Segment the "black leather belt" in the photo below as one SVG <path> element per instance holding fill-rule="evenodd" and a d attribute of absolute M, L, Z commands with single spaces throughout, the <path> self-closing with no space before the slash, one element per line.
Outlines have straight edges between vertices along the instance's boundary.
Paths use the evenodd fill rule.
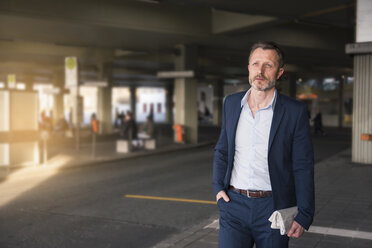
<path fill-rule="evenodd" d="M 230 185 L 229 189 L 234 191 L 242 195 L 244 195 L 250 198 L 261 198 L 265 197 L 272 196 L 272 191 L 253 190 L 248 190 L 238 189 L 233 186 Z"/>

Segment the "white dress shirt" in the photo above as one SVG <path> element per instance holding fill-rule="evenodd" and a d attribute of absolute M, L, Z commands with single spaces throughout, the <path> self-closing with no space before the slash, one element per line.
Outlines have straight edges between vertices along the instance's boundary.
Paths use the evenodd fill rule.
<path fill-rule="evenodd" d="M 251 89 L 246 93 L 241 102 L 242 109 L 237 128 L 235 140 L 235 147 L 234 164 L 230 184 L 236 188 L 240 189 L 259 190 L 271 191 L 271 185 L 268 164 L 268 149 L 269 137 L 273 115 L 273 111 L 275 104 L 277 94 L 275 89 L 273 99 L 269 105 L 257 111 L 254 118 L 248 103 L 248 97 L 251 92 Z"/>

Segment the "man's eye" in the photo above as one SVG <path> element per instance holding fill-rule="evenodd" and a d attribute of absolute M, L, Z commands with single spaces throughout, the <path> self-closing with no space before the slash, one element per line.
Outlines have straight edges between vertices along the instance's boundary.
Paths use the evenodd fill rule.
<path fill-rule="evenodd" d="M 266 67 L 271 68 L 273 66 L 270 64 L 266 64 Z"/>

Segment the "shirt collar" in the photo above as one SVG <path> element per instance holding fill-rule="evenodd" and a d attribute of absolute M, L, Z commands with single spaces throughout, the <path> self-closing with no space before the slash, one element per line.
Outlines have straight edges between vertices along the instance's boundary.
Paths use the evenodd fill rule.
<path fill-rule="evenodd" d="M 277 91 L 276 88 L 274 91 L 274 95 L 272 100 L 270 104 L 266 107 L 270 107 L 271 106 L 273 110 L 274 110 L 276 102 L 277 96 Z M 246 102 L 247 104 L 248 97 L 251 92 L 251 88 L 250 88 L 243 97 L 241 101 L 241 107 L 243 107 Z"/>

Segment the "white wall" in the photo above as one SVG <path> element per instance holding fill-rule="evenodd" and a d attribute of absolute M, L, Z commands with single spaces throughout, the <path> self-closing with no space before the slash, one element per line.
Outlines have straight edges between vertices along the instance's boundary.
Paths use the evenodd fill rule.
<path fill-rule="evenodd" d="M 5 91 L 0 91 L 0 131 L 9 131 L 9 106 L 10 108 L 9 101 L 9 92 Z"/>
<path fill-rule="evenodd" d="M 139 87 L 141 88 L 137 88 L 137 93 L 136 91 L 137 96 L 136 111 L 136 122 L 145 122 L 146 118 L 150 113 L 151 105 L 153 105 L 153 112 L 154 122 L 166 122 L 166 94 L 165 89 L 161 88 Z"/>
<path fill-rule="evenodd" d="M 357 3 L 357 10 L 356 23 L 357 21 L 356 30 L 356 42 L 371 42 L 372 40 L 372 25 L 371 27 L 372 19 L 372 1 L 370 0 L 358 0 Z"/>

